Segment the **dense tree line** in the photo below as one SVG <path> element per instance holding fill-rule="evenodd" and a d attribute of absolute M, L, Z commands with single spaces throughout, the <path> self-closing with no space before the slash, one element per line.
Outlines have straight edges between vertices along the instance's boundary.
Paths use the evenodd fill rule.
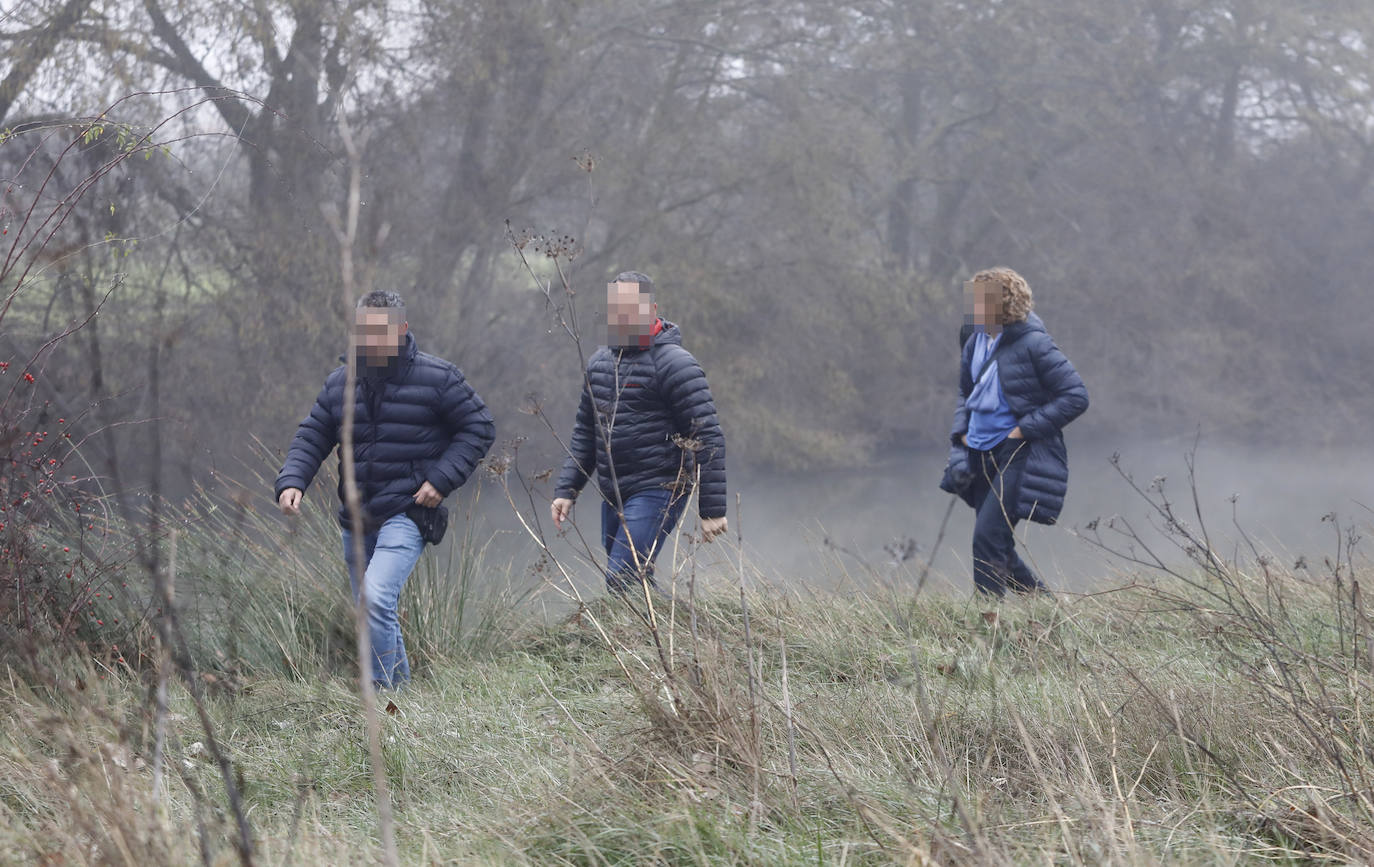
<path fill-rule="evenodd" d="M 507 242 L 506 224 L 576 238 L 573 278 L 590 341 L 603 282 L 622 268 L 646 270 L 711 376 L 735 454 L 756 465 L 856 464 L 883 448 L 942 441 L 952 400 L 961 281 L 980 267 L 1006 263 L 1028 277 L 1051 328 L 1093 390 L 1094 410 L 1079 429 L 1117 438 L 1203 429 L 1250 440 L 1334 440 L 1374 416 L 1366 304 L 1374 161 L 1374 26 L 1358 0 L 1300 3 L 1267 0 L 730 2 L 363 0 L 35 0 L 0 24 L 0 118 L 6 219 L 22 213 L 51 170 L 47 198 L 67 195 L 130 139 L 168 142 L 155 159 L 125 161 L 92 184 L 34 268 L 7 272 L 0 358 L 28 358 L 58 327 L 99 310 L 99 317 L 51 353 L 35 387 L 57 417 L 84 411 L 91 426 L 141 419 L 100 439 L 99 470 L 129 491 L 153 478 L 169 491 L 237 467 L 254 437 L 282 444 L 346 337 L 337 247 L 326 217 L 341 208 L 347 171 L 337 120 L 365 133 L 362 256 L 377 284 L 406 294 L 422 346 L 459 362 L 495 410 L 501 436 L 527 435 L 548 464 L 556 448 L 539 421 L 519 410 L 537 397 L 557 424 L 569 418 L 581 371 Z"/>

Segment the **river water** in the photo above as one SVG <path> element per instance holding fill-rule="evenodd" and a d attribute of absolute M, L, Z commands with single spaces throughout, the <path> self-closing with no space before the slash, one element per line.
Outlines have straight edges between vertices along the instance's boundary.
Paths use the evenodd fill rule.
<path fill-rule="evenodd" d="M 699 578 L 726 583 L 739 573 L 736 530 L 742 530 L 748 579 L 829 589 L 883 582 L 912 585 L 929 562 L 932 586 L 962 592 L 971 588 L 970 549 L 972 511 L 957 502 L 937 548 L 937 537 L 951 497 L 937 489 L 946 456 L 942 449 L 888 455 L 861 468 L 782 473 L 731 469 L 730 539 L 696 549 Z M 1287 567 L 1303 558 L 1315 574 L 1337 550 L 1337 525 L 1368 531 L 1374 524 L 1374 465 L 1366 453 L 1328 449 L 1251 449 L 1205 442 L 1196 445 L 1195 460 L 1198 500 L 1214 551 L 1252 561 L 1242 530 L 1259 549 Z M 1116 515 L 1138 530 L 1143 540 L 1170 564 L 1183 564 L 1187 558 L 1152 527 L 1152 510 L 1111 465 L 1112 454 L 1120 454 L 1120 466 L 1147 489 L 1159 477 L 1180 518 L 1197 527 L 1186 461 L 1194 446 L 1191 438 L 1124 445 L 1069 440 L 1071 479 L 1068 499 L 1058 525 L 1020 524 L 1017 533 L 1023 556 L 1053 589 L 1086 593 L 1124 583 L 1147 572 L 1112 557 L 1084 540 L 1085 528 L 1096 518 L 1104 541 L 1127 542 L 1106 528 L 1107 519 Z M 488 563 L 519 575 L 526 573 L 537 552 L 496 486 L 486 483 L 474 527 L 478 538 L 492 537 Z M 552 549 L 587 592 L 599 592 L 598 575 L 584 552 L 599 543 L 599 510 L 590 487 L 577 517 L 587 544 L 571 534 L 553 542 Z M 891 549 L 909 540 L 915 542 L 915 553 L 896 566 Z M 532 506 L 519 493 L 522 513 L 547 509 L 547 493 Z M 1369 563 L 1360 547 L 1356 547 L 1356 566 Z M 461 533 L 463 516 L 456 513 L 456 530 Z M 1322 520 L 1334 512 L 1338 521 Z"/>

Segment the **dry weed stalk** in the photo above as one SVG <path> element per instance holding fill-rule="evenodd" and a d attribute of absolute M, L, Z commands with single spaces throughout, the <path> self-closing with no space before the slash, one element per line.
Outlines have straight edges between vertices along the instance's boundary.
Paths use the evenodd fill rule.
<path fill-rule="evenodd" d="M 357 579 L 358 595 L 354 605 L 360 696 L 365 716 L 370 761 L 385 864 L 394 867 L 399 863 L 394 834 L 394 826 L 387 777 L 380 744 L 380 723 L 372 677 L 372 650 L 367 613 L 367 589 L 365 576 L 360 574 Z M 336 213 L 325 211 L 340 247 L 341 291 L 344 309 L 351 309 L 360 293 L 355 270 L 354 251 L 358 235 L 362 169 L 361 150 L 366 138 L 355 139 L 345 111 L 340 109 L 338 128 L 349 162 L 349 182 L 345 215 L 341 221 Z M 356 474 L 353 446 L 357 366 L 354 362 L 358 350 L 356 331 L 350 322 L 346 368 L 340 448 L 345 504 L 350 517 L 353 547 L 353 562 L 363 571 L 366 563 L 362 504 Z M 371 285 L 371 268 L 365 268 L 363 288 Z M 384 236 L 386 229 L 384 225 L 379 235 Z"/>

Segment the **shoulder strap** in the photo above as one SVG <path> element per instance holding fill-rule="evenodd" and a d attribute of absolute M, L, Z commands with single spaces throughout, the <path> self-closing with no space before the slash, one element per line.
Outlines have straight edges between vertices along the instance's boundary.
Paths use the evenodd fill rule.
<path fill-rule="evenodd" d="M 1003 332 L 1003 339 L 996 348 L 985 361 L 977 376 L 972 383 L 975 390 L 991 368 L 994 361 L 1011 345 L 1015 343 L 1016 338 L 1007 341 L 1005 332 Z"/>

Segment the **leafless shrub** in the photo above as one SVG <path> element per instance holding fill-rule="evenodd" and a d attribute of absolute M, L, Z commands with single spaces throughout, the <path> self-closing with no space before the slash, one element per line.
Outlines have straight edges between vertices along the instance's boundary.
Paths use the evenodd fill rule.
<path fill-rule="evenodd" d="M 1149 596 L 1160 608 L 1186 614 L 1248 688 L 1249 712 L 1266 711 L 1255 735 L 1282 778 L 1282 786 L 1230 766 L 1225 756 L 1213 753 L 1207 730 L 1178 722 L 1178 734 L 1215 761 L 1237 796 L 1252 805 L 1243 818 L 1247 826 L 1284 841 L 1309 857 L 1332 855 L 1364 862 L 1374 858 L 1374 730 L 1360 709 L 1374 683 L 1370 620 L 1353 554 L 1361 536 L 1352 525 L 1342 526 L 1333 512 L 1320 519 L 1332 526 L 1336 542 L 1333 556 L 1324 560 L 1325 574 L 1314 574 L 1302 559 L 1288 569 L 1260 549 L 1237 520 L 1233 498 L 1232 525 L 1243 541 L 1247 561 L 1219 554 L 1197 491 L 1194 451 L 1188 455 L 1184 506 L 1172 499 L 1162 476 L 1143 487 L 1113 459 L 1124 480 L 1148 509 L 1150 525 L 1162 535 L 1162 544 L 1147 539 L 1142 529 L 1118 515 L 1090 523 L 1080 534 L 1092 544 L 1122 560 L 1162 578 L 1148 589 Z M 1161 709 L 1176 705 L 1141 683 L 1142 691 Z M 1186 566 L 1174 565 L 1158 545 L 1168 545 L 1183 555 Z"/>
<path fill-rule="evenodd" d="M 77 419 L 57 418 L 55 436 L 49 424 L 51 400 L 44 399 L 46 364 L 54 349 L 88 326 L 120 284 L 117 278 L 99 292 L 88 313 L 51 333 L 26 359 L 0 360 L 0 373 L 9 378 L 9 387 L 0 384 L 0 532 L 5 554 L 0 563 L 0 595 L 15 602 L 2 608 L 7 629 L 1 648 L 11 669 L 37 684 L 61 684 L 63 669 L 95 647 L 107 663 L 129 668 L 124 653 L 151 647 L 153 635 L 193 698 L 210 758 L 217 764 L 235 826 L 234 843 L 243 864 L 252 863 L 253 843 L 237 780 L 204 704 L 204 683 L 194 667 L 169 584 L 170 572 L 160 555 L 165 533 L 157 519 L 161 491 L 152 491 L 153 519 L 146 533 L 132 527 L 132 515 L 118 515 L 80 450 L 84 443 L 120 422 L 83 432 Z M 198 98 L 146 130 L 115 121 L 124 103 L 149 94 L 133 94 L 117 101 L 97 116 L 42 126 L 26 138 L 6 132 L 0 145 L 14 150 L 37 137 L 15 174 L 4 180 L 6 205 L 20 199 L 15 220 L 5 219 L 4 234 L 10 238 L 0 265 L 0 325 L 14 314 L 14 301 L 32 290 L 42 272 L 112 238 L 94 239 L 70 227 L 79 205 L 106 177 L 131 159 L 163 155 L 184 138 L 165 133 L 170 123 L 210 99 Z M 130 801 L 107 773 L 108 798 L 74 802 L 70 817 L 78 836 L 115 860 L 133 864 L 164 860 L 162 844 L 132 812 L 124 813 Z M 95 770 L 134 761 L 126 743 L 84 749 L 71 729 L 59 730 L 69 761 L 53 769 L 52 785 L 67 782 L 77 791 L 97 778 Z M 129 589 L 135 570 L 143 570 L 152 585 L 150 597 Z M 100 602 L 113 602 L 119 596 L 108 626 L 97 607 Z M 84 158 L 91 143 L 101 143 L 94 160 Z M 75 181 L 65 176 L 70 163 L 79 165 Z M 83 474 L 62 473 L 67 464 L 83 468 Z M 112 529 L 135 531 L 109 538 Z M 109 634 L 124 637 L 124 651 Z"/>

